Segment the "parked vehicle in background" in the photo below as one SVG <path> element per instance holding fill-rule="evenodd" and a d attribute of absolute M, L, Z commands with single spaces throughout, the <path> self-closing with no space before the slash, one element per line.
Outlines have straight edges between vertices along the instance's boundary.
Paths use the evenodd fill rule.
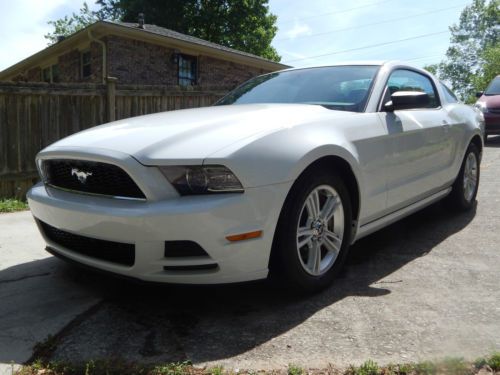
<path fill-rule="evenodd" d="M 476 95 L 478 99 L 475 106 L 483 112 L 485 123 L 485 141 L 489 135 L 500 135 L 500 75 L 492 80 L 485 91 L 477 93 Z"/>
<path fill-rule="evenodd" d="M 59 141 L 40 152 L 36 161 L 43 182 L 33 187 L 28 196 L 29 205 L 47 244 L 47 249 L 55 255 L 92 267 L 148 281 L 183 283 L 228 283 L 266 278 L 270 272 L 293 290 L 314 291 L 329 285 L 344 263 L 350 245 L 357 240 L 445 197 L 453 209 L 466 210 L 473 208 L 479 183 L 479 170 L 483 144 L 482 131 L 483 117 L 477 109 L 461 103 L 426 71 L 405 64 L 395 63 L 366 63 L 286 70 L 256 77 L 228 94 L 212 107 L 168 112 L 127 119 L 89 129 Z"/>

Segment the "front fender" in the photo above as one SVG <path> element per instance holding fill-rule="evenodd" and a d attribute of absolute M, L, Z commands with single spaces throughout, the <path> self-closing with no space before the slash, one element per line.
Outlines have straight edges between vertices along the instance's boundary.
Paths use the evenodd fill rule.
<path fill-rule="evenodd" d="M 258 139 L 247 139 L 226 149 L 216 153 L 205 159 L 204 164 L 221 164 L 226 166 L 234 172 L 245 187 L 256 187 L 293 181 L 311 164 L 321 158 L 328 156 L 337 156 L 348 162 L 358 181 L 362 183 L 354 146 L 345 139 L 340 132 L 336 131 L 334 127 L 330 127 L 326 133 L 322 126 L 315 127 L 311 125 L 306 129 L 302 127 L 283 129 Z"/>

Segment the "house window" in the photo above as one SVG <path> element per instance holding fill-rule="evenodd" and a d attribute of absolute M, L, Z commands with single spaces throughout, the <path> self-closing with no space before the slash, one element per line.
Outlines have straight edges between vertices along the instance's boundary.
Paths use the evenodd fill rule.
<path fill-rule="evenodd" d="M 197 80 L 197 58 L 193 56 L 183 55 L 179 55 L 178 60 L 178 85 L 183 86 L 195 85 Z"/>
<path fill-rule="evenodd" d="M 42 81 L 49 83 L 54 83 L 59 82 L 59 69 L 57 63 L 42 69 Z"/>
<path fill-rule="evenodd" d="M 85 51 L 81 53 L 81 76 L 82 78 L 86 78 L 90 76 L 91 74 L 91 56 L 90 51 Z"/>
<path fill-rule="evenodd" d="M 50 67 L 47 67 L 42 70 L 42 81 L 44 82 L 51 83 L 51 71 Z"/>
<path fill-rule="evenodd" d="M 59 82 L 60 80 L 59 72 L 59 68 L 57 64 L 55 64 L 51 66 L 51 74 L 52 82 L 55 83 Z"/>

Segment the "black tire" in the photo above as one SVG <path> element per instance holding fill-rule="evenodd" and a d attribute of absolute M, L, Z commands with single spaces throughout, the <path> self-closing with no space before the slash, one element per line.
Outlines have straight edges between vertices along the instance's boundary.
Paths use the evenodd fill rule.
<path fill-rule="evenodd" d="M 340 177 L 323 169 L 317 169 L 305 173 L 296 181 L 286 200 L 281 212 L 274 238 L 270 264 L 270 275 L 272 280 L 277 281 L 280 286 L 292 292 L 305 293 L 310 293 L 319 291 L 330 285 L 344 264 L 350 243 L 351 237 L 352 214 L 349 193 L 345 185 Z M 327 185 L 335 189 L 342 203 L 344 218 L 344 232 L 342 236 L 342 241 L 338 255 L 332 266 L 322 275 L 314 276 L 306 272 L 301 263 L 297 243 L 297 228 L 305 201 L 311 192 L 321 185 Z"/>
<path fill-rule="evenodd" d="M 452 187 L 452 190 L 446 199 L 445 204 L 451 209 L 455 211 L 468 211 L 474 207 L 479 185 L 480 175 L 480 156 L 478 148 L 475 144 L 471 143 L 466 152 L 458 175 Z M 466 191 L 464 188 L 464 177 L 467 160 L 472 153 L 474 155 L 477 169 L 475 189 L 469 199 L 466 196 Z"/>

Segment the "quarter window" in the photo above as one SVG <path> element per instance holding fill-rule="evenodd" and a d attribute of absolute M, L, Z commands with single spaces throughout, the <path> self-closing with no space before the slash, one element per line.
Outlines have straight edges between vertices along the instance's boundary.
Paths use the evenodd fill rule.
<path fill-rule="evenodd" d="M 178 85 L 183 86 L 195 85 L 197 80 L 197 61 L 196 57 L 192 56 L 184 55 L 179 55 L 178 60 Z"/>
<path fill-rule="evenodd" d="M 432 81 L 425 75 L 409 70 L 400 69 L 402 70 L 397 70 L 392 73 L 388 81 L 382 105 L 389 101 L 392 94 L 398 91 L 416 91 L 428 93 L 430 101 L 427 108 L 435 108 L 439 106 L 439 99 Z"/>
<path fill-rule="evenodd" d="M 458 101 L 457 97 L 455 95 L 445 84 L 441 82 L 441 86 L 443 90 L 446 101 L 450 103 L 457 103 Z"/>

